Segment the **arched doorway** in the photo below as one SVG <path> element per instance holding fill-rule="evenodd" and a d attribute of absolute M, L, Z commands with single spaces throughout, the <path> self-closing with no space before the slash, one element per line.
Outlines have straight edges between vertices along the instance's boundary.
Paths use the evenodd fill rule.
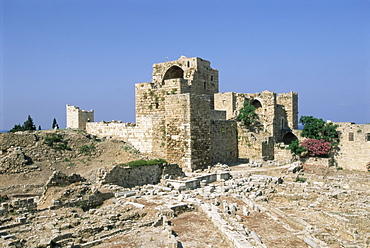
<path fill-rule="evenodd" d="M 289 132 L 287 133 L 283 136 L 283 143 L 286 145 L 288 145 L 292 143 L 293 141 L 298 139 L 293 133 Z"/>
<path fill-rule="evenodd" d="M 256 99 L 255 99 L 251 101 L 251 105 L 253 105 L 256 109 L 256 110 L 263 107 L 262 106 L 262 105 L 260 101 Z"/>
<path fill-rule="evenodd" d="M 177 66 L 173 66 L 169 68 L 166 72 L 163 78 L 163 83 L 166 80 L 170 79 L 179 78 L 183 78 L 184 71 L 179 67 Z"/>

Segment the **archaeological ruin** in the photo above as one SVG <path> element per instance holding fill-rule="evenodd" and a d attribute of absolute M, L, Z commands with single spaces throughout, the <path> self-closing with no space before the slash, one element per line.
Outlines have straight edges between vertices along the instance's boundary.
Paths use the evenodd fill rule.
<path fill-rule="evenodd" d="M 149 153 L 154 156 L 163 158 L 170 162 L 179 164 L 186 171 L 192 171 L 205 168 L 211 164 L 222 162 L 232 163 L 242 159 L 262 161 L 273 160 L 286 162 L 292 159 L 290 152 L 275 145 L 281 143 L 288 144 L 299 137 L 298 122 L 298 93 L 294 92 L 278 94 L 267 90 L 260 93 L 251 93 L 219 92 L 218 70 L 211 68 L 209 61 L 196 57 L 190 58 L 182 56 L 177 60 L 153 64 L 152 82 L 136 84 L 136 123 L 124 123 L 120 121 L 102 122 L 94 122 L 94 111 L 85 111 L 73 106 L 67 105 L 67 128 L 83 129 L 88 133 L 100 136 L 108 136 L 120 138 L 132 144 L 143 153 Z M 358 126 L 346 123 L 337 123 L 340 127 L 340 135 L 344 137 L 353 134 L 352 128 L 356 127 L 356 139 L 349 142 L 342 140 L 340 145 L 342 152 L 336 154 L 337 158 L 326 163 L 348 169 L 367 170 L 367 166 L 370 161 L 370 129 L 368 124 Z M 236 120 L 240 110 L 246 100 L 256 108 L 257 119 L 252 126 L 247 127 Z"/>
<path fill-rule="evenodd" d="M 294 92 L 279 94 L 268 91 L 257 93 L 218 93 L 218 71 L 210 67 L 210 62 L 199 58 L 182 57 L 177 60 L 153 65 L 153 82 L 136 84 L 136 123 L 124 123 L 120 121 L 95 122 L 94 110 L 88 111 L 67 104 L 67 129 L 9 132 L 0 134 L 0 248 L 63 248 L 119 248 L 127 247 L 172 248 L 195 247 L 240 248 L 251 247 L 261 248 L 312 247 L 342 248 L 370 247 L 370 124 L 335 123 L 339 141 L 330 157 L 298 157 L 285 148 L 294 141 L 303 141 L 302 130 L 298 130 L 298 94 Z M 247 106 L 253 106 L 254 120 L 248 123 L 239 117 Z"/>
<path fill-rule="evenodd" d="M 203 169 L 212 164 L 219 162 L 235 162 L 241 158 L 261 160 L 273 160 L 276 152 L 274 146 L 278 142 L 288 142 L 297 137 L 293 134 L 298 127 L 298 94 L 294 92 L 279 94 L 268 91 L 253 94 L 228 92 L 224 93 L 219 93 L 218 71 L 210 67 L 210 62 L 197 57 L 190 58 L 182 56 L 177 60 L 154 64 L 152 82 L 136 84 L 136 123 L 108 122 L 94 122 L 94 112 L 81 110 L 78 107 L 67 105 L 67 128 L 78 128 L 95 135 L 118 137 L 132 144 L 139 150 L 181 165 L 186 171 L 193 171 L 197 169 Z M 252 128 L 247 128 L 236 121 L 239 109 L 243 106 L 244 101 L 249 101 L 256 109 L 258 119 Z"/>

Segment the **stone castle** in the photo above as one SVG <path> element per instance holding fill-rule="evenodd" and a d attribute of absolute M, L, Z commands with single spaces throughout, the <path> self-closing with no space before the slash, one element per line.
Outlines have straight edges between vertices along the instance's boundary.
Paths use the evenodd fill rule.
<path fill-rule="evenodd" d="M 130 143 L 137 149 L 144 153 L 149 153 L 157 157 L 163 158 L 170 162 L 179 164 L 186 171 L 192 171 L 206 168 L 210 165 L 220 162 L 232 163 L 241 159 L 264 160 L 283 160 L 292 158 L 289 151 L 277 148 L 275 144 L 282 142 L 288 144 L 297 138 L 298 126 L 298 94 L 294 92 L 279 94 L 268 91 L 260 93 L 237 93 L 231 92 L 219 93 L 218 71 L 210 67 L 210 62 L 197 57 L 190 58 L 182 56 L 177 60 L 153 64 L 152 82 L 135 84 L 136 102 L 136 123 L 108 122 L 94 122 L 94 111 L 85 111 L 73 106 L 67 105 L 67 128 L 83 129 L 88 133 L 100 136 L 110 136 L 122 139 Z M 255 107 L 258 118 L 256 122 L 248 128 L 236 120 L 245 100 Z"/>

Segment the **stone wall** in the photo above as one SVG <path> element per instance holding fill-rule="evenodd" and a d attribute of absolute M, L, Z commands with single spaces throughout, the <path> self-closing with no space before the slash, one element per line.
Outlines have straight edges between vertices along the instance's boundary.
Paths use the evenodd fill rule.
<path fill-rule="evenodd" d="M 291 152 L 291 151 L 285 148 L 289 145 L 285 145 L 282 143 L 278 143 L 280 144 L 275 145 L 274 150 L 274 159 L 278 161 L 284 162 L 285 163 L 289 163 L 294 160 L 294 156 Z"/>
<path fill-rule="evenodd" d="M 168 164 L 164 165 L 154 165 L 142 166 L 134 168 L 125 167 L 120 165 L 115 165 L 112 169 L 108 170 L 101 169 L 99 172 L 98 179 L 102 184 L 115 184 L 127 188 L 149 184 L 158 184 L 163 176 L 171 177 L 173 178 L 180 177 L 185 175 L 179 166 L 175 164 Z"/>
<path fill-rule="evenodd" d="M 187 94 L 170 95 L 166 97 L 166 111 L 165 115 L 166 131 L 166 142 L 167 160 L 170 162 L 177 162 L 186 170 L 191 171 L 195 169 L 207 167 L 211 163 L 210 144 L 210 100 L 208 96 L 204 95 L 200 96 L 187 93 Z"/>
<path fill-rule="evenodd" d="M 226 111 L 227 119 L 235 119 L 238 115 L 241 108 L 246 100 L 256 107 L 256 111 L 258 118 L 255 125 L 249 128 L 256 133 L 267 133 L 267 136 L 274 136 L 280 142 L 285 133 L 298 128 L 298 94 L 294 92 L 284 93 L 276 95 L 276 93 L 268 91 L 263 91 L 265 92 L 249 94 L 229 92 L 225 93 L 219 93 L 215 94 L 215 109 Z"/>
<path fill-rule="evenodd" d="M 153 65 L 153 74 L 152 82 L 158 87 L 162 87 L 167 84 L 166 80 L 176 78 L 181 78 L 187 81 L 187 91 L 184 87 L 180 93 L 190 93 L 200 95 L 202 94 L 211 95 L 218 92 L 218 71 L 211 68 L 209 61 L 196 57 L 189 58 L 182 55 L 178 60 L 159 63 Z"/>
<path fill-rule="evenodd" d="M 286 122 L 283 128 L 283 129 L 288 128 L 292 130 L 294 129 L 298 129 L 298 93 L 292 91 L 288 93 L 282 93 L 277 95 L 277 104 L 281 105 L 286 115 L 286 119 L 287 123 Z M 285 116 L 280 116 L 283 117 Z"/>
<path fill-rule="evenodd" d="M 244 159 L 249 159 L 261 161 L 270 160 L 274 160 L 274 147 L 275 143 L 273 137 L 269 136 L 265 136 L 265 135 L 252 132 L 249 131 L 239 124 L 238 127 L 238 146 L 239 158 Z"/>
<path fill-rule="evenodd" d="M 230 163 L 237 162 L 238 158 L 238 150 L 237 129 L 237 125 L 236 121 L 230 120 L 211 120 L 211 144 L 212 164 L 221 163 Z"/>
<path fill-rule="evenodd" d="M 136 98 L 136 119 L 137 119 L 144 116 L 162 112 L 163 113 L 165 108 L 164 103 L 164 96 L 169 93 L 167 91 L 156 88 L 154 84 L 152 83 L 138 83 L 140 84 L 136 84 L 135 88 Z"/>
<path fill-rule="evenodd" d="M 337 166 L 345 169 L 365 171 L 370 170 L 367 166 L 370 162 L 370 124 L 358 124 L 348 122 L 344 123 L 334 123 L 340 126 L 336 129 L 339 131 L 340 135 L 339 151 L 334 157 Z"/>
<path fill-rule="evenodd" d="M 94 122 L 94 110 L 88 111 L 83 110 L 79 109 L 79 107 L 68 105 L 66 105 L 66 128 L 70 128 L 77 129 L 85 130 L 86 128 L 86 123 L 90 122 Z"/>
<path fill-rule="evenodd" d="M 160 165 L 143 166 L 136 168 L 127 168 L 117 165 L 110 170 L 102 173 L 100 179 L 103 184 L 110 183 L 108 184 L 113 184 L 128 188 L 145 185 L 146 184 L 155 184 L 159 183 L 162 176 L 162 170 Z"/>
<path fill-rule="evenodd" d="M 86 130 L 88 133 L 96 135 L 100 137 L 108 137 L 120 138 L 126 142 L 130 143 L 137 149 L 144 153 L 150 153 L 158 157 L 165 158 L 165 150 L 164 145 L 165 144 L 161 145 L 165 139 L 163 132 L 163 115 L 158 114 L 144 117 L 138 117 L 138 124 L 127 123 L 123 123 L 119 121 L 106 122 L 102 121 L 102 122 L 87 123 Z"/>
<path fill-rule="evenodd" d="M 105 122 L 93 123 L 88 121 L 92 112 L 82 111 L 76 107 L 67 105 L 67 127 L 86 129 L 90 133 L 100 136 L 110 136 L 120 138 L 130 143 L 137 149 L 144 153 L 163 158 L 170 162 L 177 163 L 189 171 L 208 167 L 213 162 L 220 162 L 235 161 L 239 153 L 241 158 L 274 159 L 274 138 L 279 141 L 283 139 L 283 136 L 297 126 L 298 105 L 298 94 L 293 92 L 278 95 L 274 92 L 266 91 L 260 93 L 246 94 L 230 92 L 224 93 L 218 93 L 219 84 L 218 71 L 211 68 L 210 62 L 196 57 L 189 58 L 182 56 L 177 60 L 153 64 L 152 82 L 140 83 L 135 85 L 136 103 L 136 124 L 117 122 Z M 228 120 L 235 120 L 245 101 L 249 101 L 255 107 L 258 118 L 253 126 L 247 127 L 230 127 L 236 123 Z"/>
<path fill-rule="evenodd" d="M 226 120 L 226 111 L 215 110 L 211 110 L 210 115 L 210 120 Z"/>
<path fill-rule="evenodd" d="M 236 101 L 236 94 L 233 92 L 227 92 L 225 93 L 218 93 L 214 95 L 214 106 L 216 110 L 222 110 L 226 111 L 226 119 L 231 119 L 236 117 L 236 105 L 235 107 Z"/>
<path fill-rule="evenodd" d="M 325 167 L 329 167 L 335 165 L 333 164 L 333 160 L 332 158 L 328 158 L 310 157 L 301 157 L 300 160 L 303 165 L 311 165 Z"/>

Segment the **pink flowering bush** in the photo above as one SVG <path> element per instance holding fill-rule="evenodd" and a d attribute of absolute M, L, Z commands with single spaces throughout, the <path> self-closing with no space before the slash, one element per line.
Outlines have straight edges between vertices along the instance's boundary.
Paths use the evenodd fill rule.
<path fill-rule="evenodd" d="M 313 157 L 319 157 L 328 155 L 328 154 L 330 150 L 331 146 L 330 142 L 328 142 L 324 140 L 311 139 L 307 139 L 302 142 L 301 146 L 307 149 L 307 155 Z"/>

